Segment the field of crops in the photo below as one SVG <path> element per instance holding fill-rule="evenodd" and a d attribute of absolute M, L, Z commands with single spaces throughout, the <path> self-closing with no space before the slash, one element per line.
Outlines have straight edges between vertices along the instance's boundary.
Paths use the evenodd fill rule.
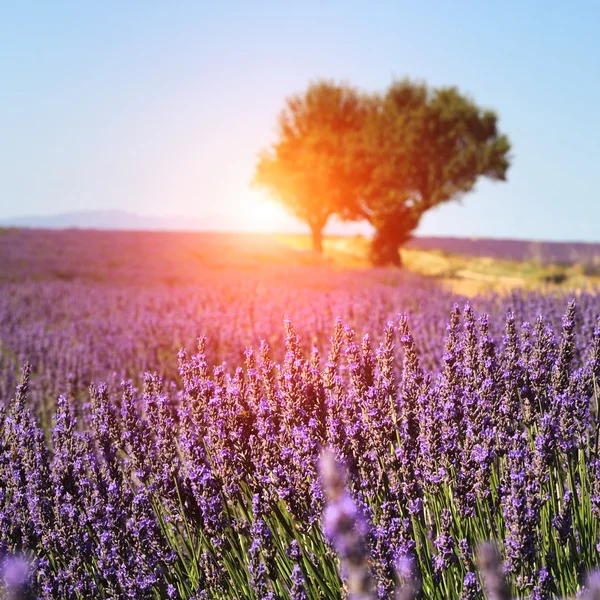
<path fill-rule="evenodd" d="M 476 239 L 444 237 L 416 237 L 407 246 L 411 248 L 426 250 L 440 250 L 470 256 L 485 256 L 503 260 L 534 261 L 542 263 L 559 263 L 565 265 L 580 263 L 597 265 L 600 258 L 600 244 L 596 243 L 574 242 L 554 242 L 505 239 Z"/>
<path fill-rule="evenodd" d="M 596 292 L 520 291 L 505 295 L 457 296 L 429 279 L 391 270 L 345 270 L 309 262 L 303 254 L 262 242 L 207 235 L 200 243 L 190 234 L 150 234 L 10 231 L 0 235 L 0 589 L 3 598 L 132 598 L 325 600 L 390 598 L 479 599 L 576 597 L 584 594 L 587 578 L 600 564 L 600 470 L 597 380 L 600 373 L 600 298 Z"/>

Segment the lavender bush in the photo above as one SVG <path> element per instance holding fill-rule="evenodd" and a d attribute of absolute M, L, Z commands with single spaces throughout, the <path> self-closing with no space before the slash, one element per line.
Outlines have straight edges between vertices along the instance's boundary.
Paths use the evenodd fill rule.
<path fill-rule="evenodd" d="M 383 271 L 362 271 L 359 281 L 333 272 L 316 287 L 304 284 L 312 270 L 296 271 L 293 283 L 251 275 L 214 277 L 207 285 L 173 286 L 88 281 L 11 281 L 0 284 L 0 588 L 4 598 L 356 599 L 597 597 L 600 554 L 600 474 L 598 400 L 600 365 L 600 303 L 595 292 L 568 296 L 521 293 L 506 297 L 455 298 L 424 281 L 404 276 L 387 282 Z"/>

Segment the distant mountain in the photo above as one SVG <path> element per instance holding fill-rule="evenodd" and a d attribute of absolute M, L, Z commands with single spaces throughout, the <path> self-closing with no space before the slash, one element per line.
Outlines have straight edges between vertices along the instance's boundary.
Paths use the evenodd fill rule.
<path fill-rule="evenodd" d="M 224 217 L 217 215 L 212 215 L 202 219 L 176 216 L 163 217 L 139 215 L 131 212 L 116 210 L 106 210 L 102 211 L 83 211 L 44 216 L 29 216 L 0 220 L 0 226 L 9 227 L 52 229 L 78 228 L 83 229 L 122 230 L 202 230 L 223 229 Z"/>
<path fill-rule="evenodd" d="M 0 220 L 0 227 L 34 228 L 39 229 L 63 229 L 74 228 L 81 229 L 151 231 L 246 231 L 243 217 L 238 215 L 234 218 L 224 214 L 213 213 L 200 218 L 194 218 L 179 216 L 168 216 L 164 217 L 143 215 L 119 210 L 100 210 L 96 211 L 81 211 L 43 216 L 26 216 Z M 360 233 L 368 235 L 370 230 L 369 225 L 340 223 L 333 219 L 325 230 L 328 235 L 354 235 Z M 309 231 L 305 224 L 290 217 L 289 222 L 283 224 L 280 233 L 301 234 Z"/>

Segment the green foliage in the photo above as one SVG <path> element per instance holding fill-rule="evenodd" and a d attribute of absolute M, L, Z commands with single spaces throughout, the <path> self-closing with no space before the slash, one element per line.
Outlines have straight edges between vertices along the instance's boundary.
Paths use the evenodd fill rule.
<path fill-rule="evenodd" d="M 286 106 L 279 117 L 278 141 L 270 149 L 261 153 L 255 172 L 254 184 L 267 190 L 295 216 L 309 225 L 312 233 L 314 250 L 321 252 L 322 231 L 331 215 L 342 212 L 346 204 L 349 192 L 351 157 L 346 150 L 350 142 L 364 126 L 369 99 L 351 87 L 323 81 L 311 84 L 304 95 L 294 95 L 287 99 Z"/>
<path fill-rule="evenodd" d="M 496 113 L 481 108 L 454 87 L 428 88 L 426 84 L 403 80 L 393 83 L 384 95 L 364 94 L 351 87 L 325 82 L 312 83 L 305 94 L 292 96 L 280 116 L 278 140 L 270 150 L 261 154 L 255 176 L 255 184 L 266 189 L 294 215 L 310 225 L 315 249 L 321 251 L 321 233 L 329 218 L 335 214 L 345 220 L 367 220 L 376 229 L 370 257 L 375 264 L 401 264 L 397 248 L 407 242 L 425 212 L 445 202 L 459 199 L 474 188 L 479 176 L 504 181 L 510 164 L 510 144 L 507 137 L 498 131 Z"/>
<path fill-rule="evenodd" d="M 452 86 L 430 90 L 425 84 L 405 80 L 394 83 L 372 112 L 366 126 L 352 148 L 356 166 L 354 204 L 347 207 L 346 217 L 367 219 L 377 230 L 373 245 L 374 255 L 382 264 L 399 262 L 397 248 L 409 240 L 424 213 L 434 207 L 452 200 L 457 200 L 473 189 L 478 178 L 484 176 L 496 180 L 505 180 L 509 164 L 510 145 L 507 137 L 498 133 L 496 113 L 482 109 Z"/>

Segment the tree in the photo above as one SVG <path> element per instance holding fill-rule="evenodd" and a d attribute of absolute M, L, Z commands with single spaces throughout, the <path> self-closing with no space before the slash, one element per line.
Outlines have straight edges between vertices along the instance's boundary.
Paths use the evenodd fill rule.
<path fill-rule="evenodd" d="M 347 150 L 350 140 L 354 140 L 365 125 L 370 99 L 351 87 L 326 81 L 319 81 L 311 84 L 304 95 L 297 94 L 287 99 L 286 106 L 279 116 L 278 139 L 272 147 L 260 154 L 254 177 L 254 185 L 268 190 L 272 196 L 298 218 L 308 224 L 311 230 L 313 249 L 317 252 L 322 252 L 322 233 L 331 215 L 344 213 L 350 201 L 351 164 L 352 156 Z"/>
<path fill-rule="evenodd" d="M 473 188 L 478 178 L 484 176 L 494 180 L 505 181 L 509 163 L 510 144 L 507 137 L 498 132 L 496 114 L 489 110 L 483 110 L 452 86 L 431 90 L 424 84 L 403 80 L 393 84 L 385 95 L 377 101 L 360 133 L 348 147 L 355 168 L 352 178 L 353 193 L 345 195 L 351 200 L 341 212 L 348 219 L 366 219 L 376 228 L 371 248 L 371 257 L 374 264 L 401 264 L 398 248 L 408 240 L 425 212 L 445 202 L 459 199 Z"/>

